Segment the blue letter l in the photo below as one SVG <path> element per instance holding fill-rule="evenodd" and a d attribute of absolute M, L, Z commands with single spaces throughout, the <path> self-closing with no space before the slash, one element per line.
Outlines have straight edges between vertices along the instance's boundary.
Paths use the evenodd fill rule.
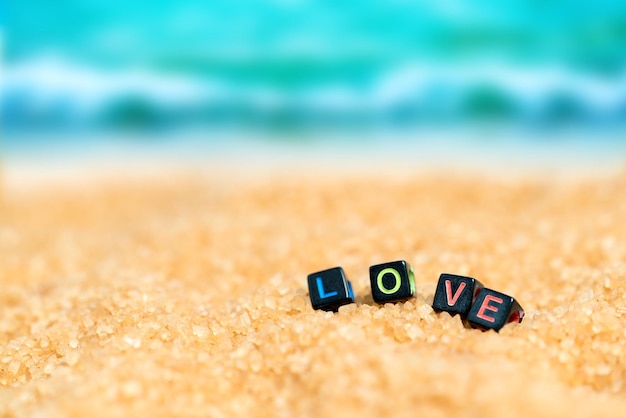
<path fill-rule="evenodd" d="M 330 297 L 335 296 L 339 293 L 336 291 L 325 293 L 322 280 L 321 277 L 317 277 L 316 281 L 317 283 L 318 291 L 321 299 Z"/>

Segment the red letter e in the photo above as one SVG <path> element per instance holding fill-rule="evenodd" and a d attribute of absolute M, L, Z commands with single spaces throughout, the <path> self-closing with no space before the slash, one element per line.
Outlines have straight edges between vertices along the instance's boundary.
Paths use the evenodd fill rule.
<path fill-rule="evenodd" d="M 490 302 L 494 302 L 501 305 L 504 301 L 500 298 L 492 295 L 486 295 L 476 316 L 481 319 L 491 323 L 496 322 L 494 318 L 485 314 L 486 310 L 497 312 L 498 308 L 489 304 Z"/>

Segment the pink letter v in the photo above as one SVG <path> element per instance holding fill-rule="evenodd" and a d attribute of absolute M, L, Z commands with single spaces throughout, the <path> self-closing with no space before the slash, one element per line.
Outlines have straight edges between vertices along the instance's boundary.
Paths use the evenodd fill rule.
<path fill-rule="evenodd" d="M 450 280 L 446 280 L 445 282 L 446 290 L 447 302 L 449 306 L 453 306 L 456 302 L 460 296 L 460 295 L 466 286 L 466 283 L 464 282 L 461 283 L 452 298 L 451 297 L 452 290 L 451 288 L 451 284 Z"/>

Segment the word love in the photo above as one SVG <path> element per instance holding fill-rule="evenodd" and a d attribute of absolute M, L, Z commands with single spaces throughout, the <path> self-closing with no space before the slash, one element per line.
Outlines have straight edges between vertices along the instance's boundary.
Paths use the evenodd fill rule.
<path fill-rule="evenodd" d="M 498 331 L 509 322 L 521 323 L 524 316 L 524 311 L 517 301 L 512 297 L 485 287 L 477 280 L 471 277 L 448 274 L 440 274 L 433 300 L 432 308 L 437 312 L 446 311 L 453 315 L 459 315 L 465 323 L 471 327 L 486 330 L 492 329 Z M 369 270 L 372 295 L 375 302 L 380 304 L 404 301 L 413 297 L 416 289 L 413 268 L 404 260 L 372 265 Z M 356 302 L 351 282 L 347 278 L 342 266 L 309 274 L 307 280 L 312 305 L 314 309 L 336 312 L 340 306 Z"/>

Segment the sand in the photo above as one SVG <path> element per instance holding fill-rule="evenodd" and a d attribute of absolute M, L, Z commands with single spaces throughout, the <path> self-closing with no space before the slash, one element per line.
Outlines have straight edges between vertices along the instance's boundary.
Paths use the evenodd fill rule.
<path fill-rule="evenodd" d="M 36 187 L 4 187 L 0 205 L 0 416 L 130 416 L 292 417 L 369 416 L 423 417 L 480 416 L 616 417 L 626 411 L 626 176 L 623 172 L 604 179 L 500 178 L 478 175 L 447 175 L 440 173 L 383 177 L 373 175 L 270 175 L 240 182 L 224 175 L 198 177 L 165 175 L 143 180 L 100 179 L 71 185 L 59 183 Z M 458 317 L 434 313 L 430 305 L 441 272 L 472 275 L 488 286 L 516 297 L 527 312 L 523 323 L 507 325 L 499 334 L 464 328 Z M 372 301 L 368 275 L 369 265 L 403 258 L 414 266 L 418 294 L 409 302 L 379 306 Z M 342 307 L 336 314 L 312 310 L 306 290 L 307 273 L 342 265 L 355 288 L 358 303 Z"/>

